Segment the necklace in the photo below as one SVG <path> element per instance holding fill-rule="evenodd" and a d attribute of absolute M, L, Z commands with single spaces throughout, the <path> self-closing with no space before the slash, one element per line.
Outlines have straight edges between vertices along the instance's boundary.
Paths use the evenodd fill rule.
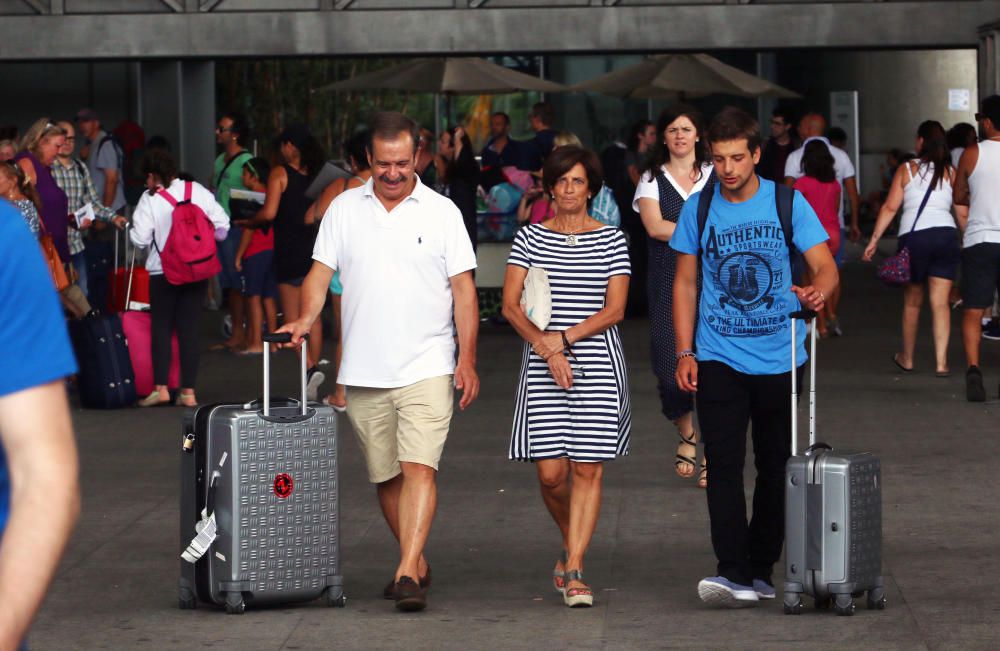
<path fill-rule="evenodd" d="M 582 228 L 566 233 L 565 244 L 572 246 L 576 246 L 578 240 L 576 235 L 582 231 Z"/>
<path fill-rule="evenodd" d="M 569 231 L 565 232 L 559 231 L 560 233 L 565 235 L 564 243 L 569 246 L 575 246 L 578 242 L 577 234 L 581 233 L 585 230 L 585 226 L 581 226 L 581 227 L 574 230 Z"/>
<path fill-rule="evenodd" d="M 586 230 L 586 219 L 580 227 L 573 230 L 566 230 L 568 231 L 558 230 L 559 234 L 564 234 L 565 238 L 564 243 L 569 246 L 576 246 L 578 242 L 577 234 L 578 234 Z"/>

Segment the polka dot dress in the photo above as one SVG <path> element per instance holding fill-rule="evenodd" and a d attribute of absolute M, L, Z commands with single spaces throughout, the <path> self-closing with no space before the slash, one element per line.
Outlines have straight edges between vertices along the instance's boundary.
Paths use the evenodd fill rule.
<path fill-rule="evenodd" d="M 676 355 L 676 338 L 673 322 L 673 293 L 676 271 L 677 253 L 665 242 L 648 237 L 648 292 L 651 338 L 651 360 L 653 371 L 657 378 L 663 414 L 671 421 L 693 411 L 693 395 L 679 390 L 676 385 L 675 375 L 677 366 Z M 664 171 L 659 170 L 656 177 L 659 193 L 660 212 L 663 219 L 676 223 L 678 219 L 685 200 L 666 176 Z M 714 191 L 714 171 L 705 185 L 705 191 Z"/>

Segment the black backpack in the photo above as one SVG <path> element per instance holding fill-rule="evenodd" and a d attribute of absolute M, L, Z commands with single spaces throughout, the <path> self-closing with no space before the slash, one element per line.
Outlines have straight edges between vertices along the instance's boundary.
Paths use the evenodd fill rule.
<path fill-rule="evenodd" d="M 781 183 L 775 183 L 775 202 L 780 224 L 789 253 L 789 258 L 792 274 L 792 283 L 800 284 L 805 265 L 802 255 L 794 246 L 792 221 L 795 190 Z M 710 183 L 700 192 L 697 211 L 699 254 L 704 230 L 706 226 L 711 204 L 714 196 L 714 184 Z"/>

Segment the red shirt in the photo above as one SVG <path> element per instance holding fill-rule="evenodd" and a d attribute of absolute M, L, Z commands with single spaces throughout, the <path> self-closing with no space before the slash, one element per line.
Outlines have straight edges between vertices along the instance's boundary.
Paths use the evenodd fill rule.
<path fill-rule="evenodd" d="M 840 240 L 840 225 L 838 216 L 842 190 L 840 185 L 836 180 L 824 183 L 813 177 L 803 176 L 796 180 L 794 187 L 802 193 L 819 218 L 830 239 L 828 243 L 832 252 L 839 250 Z"/>
<path fill-rule="evenodd" d="M 273 227 L 267 227 L 267 233 L 265 234 L 262 229 L 255 229 L 253 233 L 251 241 L 244 255 L 244 259 L 253 255 L 264 251 L 273 250 L 274 246 L 274 232 Z"/>

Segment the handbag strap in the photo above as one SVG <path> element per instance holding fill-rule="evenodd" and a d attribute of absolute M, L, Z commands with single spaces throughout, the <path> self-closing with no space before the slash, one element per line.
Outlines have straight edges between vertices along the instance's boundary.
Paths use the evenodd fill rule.
<path fill-rule="evenodd" d="M 915 219 L 908 234 L 912 233 L 915 229 L 917 223 L 925 208 L 934 189 L 934 183 L 930 182 L 921 202 Z M 933 182 L 933 173 L 930 178 Z M 906 164 L 909 169 L 909 161 Z M 919 164 L 918 166 L 918 174 L 919 172 Z M 917 177 L 912 177 L 911 173 L 911 177 L 915 179 Z"/>

